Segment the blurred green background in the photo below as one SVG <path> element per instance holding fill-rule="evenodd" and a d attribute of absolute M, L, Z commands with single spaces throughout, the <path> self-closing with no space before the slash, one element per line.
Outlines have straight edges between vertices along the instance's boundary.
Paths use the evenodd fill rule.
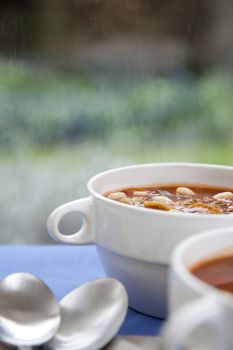
<path fill-rule="evenodd" d="M 232 116 L 233 104 L 233 5 L 230 0 L 219 1 L 186 1 L 119 0 L 85 0 L 15 1 L 1 1 L 0 48 L 0 178 L 1 182 L 0 199 L 1 206 L 0 217 L 1 232 L 0 243 L 46 244 L 52 242 L 46 231 L 46 221 L 49 214 L 56 206 L 87 194 L 86 183 L 89 178 L 98 172 L 118 166 L 140 163 L 167 161 L 180 161 L 214 163 L 232 165 L 233 159 L 233 120 Z M 73 233 L 80 224 L 80 217 L 64 219 L 63 229 Z"/>

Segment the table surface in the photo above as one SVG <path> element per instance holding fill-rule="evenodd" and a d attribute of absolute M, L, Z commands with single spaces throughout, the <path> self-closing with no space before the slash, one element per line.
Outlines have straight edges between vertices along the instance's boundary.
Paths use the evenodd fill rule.
<path fill-rule="evenodd" d="M 72 290 L 89 281 L 106 276 L 97 254 L 95 246 L 91 245 L 77 246 L 73 246 L 53 245 L 49 246 L 11 245 L 2 245 L 0 248 L 0 277 L 1 279 L 12 273 L 19 272 L 28 272 L 34 274 L 45 282 L 51 288 L 58 301 Z M 163 321 L 137 312 L 129 308 L 127 314 L 126 318 L 118 333 L 120 335 L 159 335 Z"/>

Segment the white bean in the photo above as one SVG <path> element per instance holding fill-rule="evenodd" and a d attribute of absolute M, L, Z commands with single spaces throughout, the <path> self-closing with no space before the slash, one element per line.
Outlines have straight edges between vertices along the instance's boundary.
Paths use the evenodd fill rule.
<path fill-rule="evenodd" d="M 195 195 L 195 192 L 190 189 L 186 187 L 178 187 L 176 190 L 176 194 L 181 195 L 191 196 Z"/>
<path fill-rule="evenodd" d="M 169 205 L 174 203 L 171 199 L 165 196 L 161 196 L 157 195 L 159 196 L 153 196 L 152 200 L 160 203 L 167 204 Z"/>
<path fill-rule="evenodd" d="M 173 207 L 174 202 L 170 199 L 164 196 L 154 196 L 152 200 L 153 201 L 149 201 L 145 202 L 145 207 L 148 207 L 156 209 L 167 210 L 171 210 Z"/>
<path fill-rule="evenodd" d="M 107 197 L 110 199 L 118 201 L 122 200 L 123 198 L 127 198 L 126 194 L 123 192 L 112 192 L 114 193 L 110 193 Z"/>
<path fill-rule="evenodd" d="M 233 199 L 233 193 L 231 192 L 221 192 L 217 194 L 212 197 L 216 199 L 221 199 L 226 200 Z"/>
<path fill-rule="evenodd" d="M 144 191 L 134 191 L 133 194 L 133 196 L 138 196 L 143 197 L 148 195 L 148 192 Z"/>
<path fill-rule="evenodd" d="M 145 201 L 144 203 L 144 207 L 154 209 L 163 210 L 168 211 L 172 209 L 172 208 L 169 204 L 160 202 L 158 201 Z"/>

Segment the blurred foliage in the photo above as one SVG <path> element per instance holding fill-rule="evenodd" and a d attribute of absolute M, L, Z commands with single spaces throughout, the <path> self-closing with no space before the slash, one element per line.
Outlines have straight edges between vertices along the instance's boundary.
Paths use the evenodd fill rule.
<path fill-rule="evenodd" d="M 180 74 L 173 77 L 144 77 L 136 79 L 129 77 L 86 75 L 68 72 L 58 72 L 48 67 L 3 60 L 0 63 L 0 181 L 2 185 L 0 193 L 0 202 L 2 206 L 0 213 L 0 222 L 1 228 L 0 243 L 52 243 L 46 231 L 46 221 L 49 214 L 54 208 L 63 203 L 87 195 L 86 183 L 91 176 L 103 170 L 125 165 L 139 163 L 167 161 L 182 161 L 233 164 L 232 112 L 233 108 L 233 85 L 232 74 L 212 73 L 197 79 L 187 74 Z M 67 232 L 74 232 L 73 228 L 67 224 Z"/>
<path fill-rule="evenodd" d="M 231 74 L 209 74 L 198 79 L 185 75 L 178 75 L 174 77 L 159 77 L 135 79 L 97 76 L 58 72 L 50 69 L 44 69 L 17 62 L 1 60 L 0 65 L 0 144 L 1 150 L 13 150 L 22 145 L 30 146 L 45 146 L 91 139 L 102 140 L 106 138 L 110 139 L 117 134 L 128 131 L 141 141 L 153 142 L 166 139 L 172 145 L 175 141 L 202 142 L 231 142 L 233 127 L 232 119 L 233 101 L 233 82 Z"/>

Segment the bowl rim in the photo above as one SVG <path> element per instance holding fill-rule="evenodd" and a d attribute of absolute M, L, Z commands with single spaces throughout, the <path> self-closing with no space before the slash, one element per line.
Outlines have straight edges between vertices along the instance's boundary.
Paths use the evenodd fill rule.
<path fill-rule="evenodd" d="M 182 258 L 185 251 L 190 246 L 194 243 L 200 240 L 204 240 L 209 237 L 212 239 L 216 236 L 223 234 L 228 235 L 232 235 L 232 243 L 233 241 L 233 227 L 223 227 L 221 228 L 205 230 L 195 235 L 189 237 L 180 242 L 174 249 L 171 258 L 171 265 L 172 269 L 177 276 L 182 280 L 182 282 L 192 288 L 195 292 L 207 295 L 211 293 L 214 295 L 223 295 L 226 293 L 218 289 L 203 281 L 191 273 L 182 263 Z M 215 253 L 217 254 L 211 254 L 211 257 L 218 257 L 224 249 L 221 249 Z M 229 294 L 231 298 L 233 305 L 233 297 Z"/>
<path fill-rule="evenodd" d="M 200 217 L 204 220 L 213 220 L 213 218 L 220 220 L 228 220 L 233 221 L 233 214 L 209 214 L 201 215 L 197 213 L 185 213 L 173 212 L 158 210 L 148 210 L 148 208 L 139 207 L 126 205 L 120 202 L 114 201 L 106 197 L 99 193 L 94 189 L 94 185 L 101 177 L 129 169 L 136 169 L 134 170 L 145 168 L 147 169 L 156 167 L 160 168 L 169 167 L 179 167 L 207 169 L 217 169 L 225 171 L 231 171 L 233 174 L 233 167 L 224 165 L 203 163 L 181 162 L 161 162 L 157 163 L 149 163 L 133 165 L 126 166 L 113 168 L 99 173 L 95 175 L 89 180 L 87 184 L 87 188 L 90 194 L 95 198 L 104 202 L 109 205 L 131 211 L 135 211 L 139 214 L 140 213 L 148 215 L 160 215 L 168 217 L 187 218 L 200 218 Z"/>

